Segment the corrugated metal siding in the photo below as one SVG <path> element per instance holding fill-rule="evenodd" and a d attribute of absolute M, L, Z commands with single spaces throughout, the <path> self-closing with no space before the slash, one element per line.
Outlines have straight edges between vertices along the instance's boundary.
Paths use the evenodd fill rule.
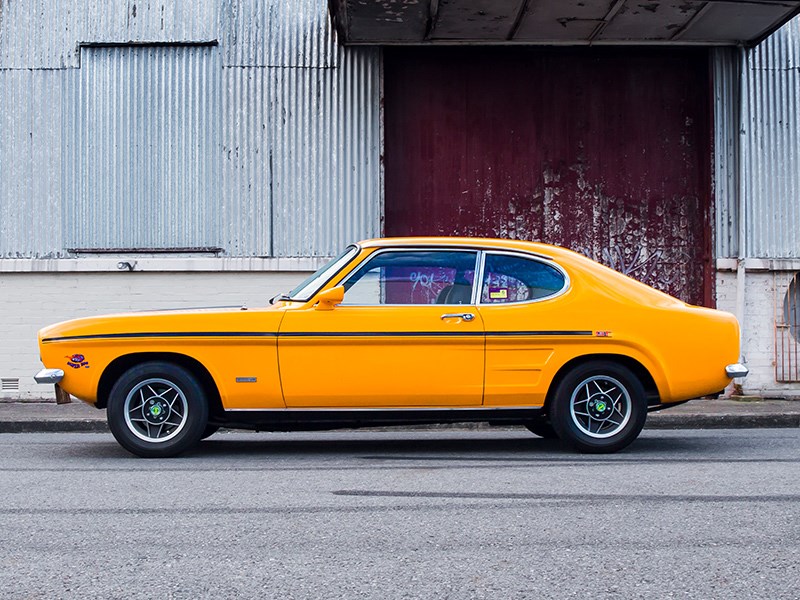
<path fill-rule="evenodd" d="M 717 136 L 716 160 L 717 164 L 717 256 L 721 257 L 796 258 L 800 257 L 800 117 L 797 110 L 800 105 L 800 19 L 794 19 L 759 46 L 744 53 L 742 75 L 731 63 L 736 62 L 731 56 L 725 57 L 718 51 L 715 63 L 717 127 L 732 125 L 728 122 L 719 123 L 721 115 L 740 110 L 735 128 L 739 133 L 728 146 Z M 745 248 L 739 248 L 738 204 L 741 193 L 746 207 L 743 226 Z M 738 173 L 739 184 L 734 186 L 729 175 L 732 171 Z M 741 95 L 737 84 L 741 77 Z"/>
<path fill-rule="evenodd" d="M 223 178 L 222 201 L 226 222 L 224 246 L 234 255 L 297 256 L 329 256 L 338 253 L 343 245 L 355 240 L 379 235 L 381 198 L 379 89 L 380 53 L 375 48 L 340 49 L 339 69 L 223 68 Z"/>
<path fill-rule="evenodd" d="M 80 66 L 79 43 L 192 42 L 218 40 L 223 48 L 223 65 L 274 66 L 333 67 L 337 58 L 335 37 L 328 23 L 327 3 L 323 0 L 195 0 L 189 2 L 170 2 L 147 0 L 13 0 L 0 0 L 0 68 L 29 69 L 55 69 Z"/>
<path fill-rule="evenodd" d="M 200 0 L 196 3 L 121 2 L 33 0 L 29 3 L 0 1 L 0 252 L 0 256 L 64 256 L 64 248 L 114 246 L 221 246 L 229 256 L 321 256 L 335 254 L 346 242 L 380 234 L 380 52 L 375 49 L 339 49 L 328 19 L 325 1 Z M 219 39 L 219 47 L 199 49 L 182 46 L 97 47 L 99 43 L 204 42 Z M 182 69 L 191 74 L 194 64 L 205 77 L 191 83 L 178 79 Z M 168 141 L 184 133 L 197 141 L 194 150 Z M 186 58 L 186 53 L 217 53 L 214 61 Z M 149 223 L 141 223 L 141 207 L 156 207 Z M 201 119 L 200 132 L 176 117 Z M 170 94 L 182 85 L 188 97 Z"/>
<path fill-rule="evenodd" d="M 747 80 L 744 86 L 746 106 L 744 164 L 743 177 L 747 185 L 745 189 L 747 212 L 745 217 L 748 231 L 748 255 L 755 257 L 800 257 L 800 124 L 797 119 L 800 96 L 800 78 L 798 54 L 800 50 L 800 22 L 797 18 L 747 55 Z"/>
<path fill-rule="evenodd" d="M 71 96 L 79 98 L 70 119 L 64 120 L 64 132 L 72 137 L 65 150 L 71 167 L 65 170 L 65 190 L 72 193 L 65 196 L 65 243 L 68 248 L 178 248 L 218 246 L 220 226 L 219 191 L 219 83 L 221 72 L 218 47 L 205 46 L 88 47 L 82 50 L 79 88 Z"/>
<path fill-rule="evenodd" d="M 147 0 L 14 0 L 3 0 L 0 27 L 0 68 L 31 69 L 55 69 L 80 66 L 80 43 L 207 41 L 219 38 L 219 3 L 214 0 L 194 0 L 190 2 L 171 2 Z"/>
<path fill-rule="evenodd" d="M 61 197 L 60 174 L 62 154 L 61 149 L 61 134 L 62 74 L 57 71 L 0 71 L 0 257 L 57 256 L 61 251 Z"/>
<path fill-rule="evenodd" d="M 712 49 L 712 61 L 714 76 L 714 98 L 715 106 L 714 115 L 715 129 L 714 148 L 715 154 L 714 171 L 715 225 L 715 256 L 720 257 L 733 257 L 738 255 L 738 206 L 739 190 L 738 164 L 739 157 L 738 142 L 740 134 L 739 127 L 740 104 L 739 100 L 740 78 L 739 50 L 735 49 Z"/>
<path fill-rule="evenodd" d="M 224 65 L 229 66 L 331 67 L 336 66 L 337 52 L 334 33 L 330 27 L 326 0 L 223 0 L 220 18 L 221 44 L 224 50 Z"/>
<path fill-rule="evenodd" d="M 356 52 L 342 50 L 341 68 L 335 71 L 279 69 L 273 70 L 271 80 L 275 94 L 271 99 L 270 113 L 276 116 L 272 124 L 273 146 L 272 163 L 275 219 L 275 256 L 331 255 L 339 251 L 344 241 L 379 235 L 380 196 L 380 163 L 379 82 L 380 56 L 378 50 L 365 48 Z"/>
<path fill-rule="evenodd" d="M 222 70 L 223 110 L 222 114 L 221 201 L 224 223 L 222 246 L 233 256 L 270 256 L 272 219 L 271 160 L 270 125 L 273 117 L 270 113 L 270 71 L 265 68 L 227 68 Z"/>

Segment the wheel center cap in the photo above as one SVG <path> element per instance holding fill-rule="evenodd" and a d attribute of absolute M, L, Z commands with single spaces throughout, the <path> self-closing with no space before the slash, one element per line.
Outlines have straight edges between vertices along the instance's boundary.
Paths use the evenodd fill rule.
<path fill-rule="evenodd" d="M 157 425 L 163 423 L 169 415 L 170 411 L 169 405 L 167 404 L 159 398 L 160 399 L 151 399 L 146 402 L 143 408 L 143 417 L 151 424 Z"/>
<path fill-rule="evenodd" d="M 604 420 L 611 416 L 613 409 L 613 404 L 605 394 L 599 394 L 595 397 L 592 397 L 589 402 L 588 405 L 589 412 L 592 418 L 598 420 Z"/>

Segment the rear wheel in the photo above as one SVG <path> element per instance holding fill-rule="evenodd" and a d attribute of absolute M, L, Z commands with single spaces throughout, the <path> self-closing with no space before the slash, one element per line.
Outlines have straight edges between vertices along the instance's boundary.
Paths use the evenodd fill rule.
<path fill-rule="evenodd" d="M 578 450 L 590 453 L 608 453 L 617 451 L 629 445 L 640 433 L 645 421 L 647 409 L 644 388 L 636 376 L 624 366 L 608 361 L 593 361 L 579 366 L 570 371 L 558 386 L 550 410 L 551 421 L 560 438 Z"/>
<path fill-rule="evenodd" d="M 129 369 L 117 380 L 109 395 L 107 417 L 112 434 L 125 449 L 141 457 L 158 458 L 174 456 L 186 450 L 198 442 L 206 429 L 208 418 L 208 405 L 204 389 L 190 372 L 180 366 L 163 362 L 148 362 Z"/>

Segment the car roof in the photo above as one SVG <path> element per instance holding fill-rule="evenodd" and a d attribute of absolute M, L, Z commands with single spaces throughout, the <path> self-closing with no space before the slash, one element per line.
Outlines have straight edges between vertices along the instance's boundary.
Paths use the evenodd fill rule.
<path fill-rule="evenodd" d="M 378 238 L 361 241 L 359 245 L 363 248 L 386 248 L 416 246 L 435 246 L 482 249 L 517 250 L 532 253 L 551 258 L 571 252 L 560 247 L 538 242 L 519 240 L 492 238 L 464 237 L 436 237 L 418 236 L 416 237 L 400 237 Z"/>

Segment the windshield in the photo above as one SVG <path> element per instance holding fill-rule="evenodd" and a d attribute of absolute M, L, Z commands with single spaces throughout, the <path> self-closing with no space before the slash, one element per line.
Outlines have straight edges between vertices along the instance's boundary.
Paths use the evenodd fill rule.
<path fill-rule="evenodd" d="M 294 300 L 305 301 L 309 299 L 354 257 L 358 252 L 358 247 L 354 245 L 348 247 L 340 254 L 318 270 L 286 295 L 289 299 Z"/>

